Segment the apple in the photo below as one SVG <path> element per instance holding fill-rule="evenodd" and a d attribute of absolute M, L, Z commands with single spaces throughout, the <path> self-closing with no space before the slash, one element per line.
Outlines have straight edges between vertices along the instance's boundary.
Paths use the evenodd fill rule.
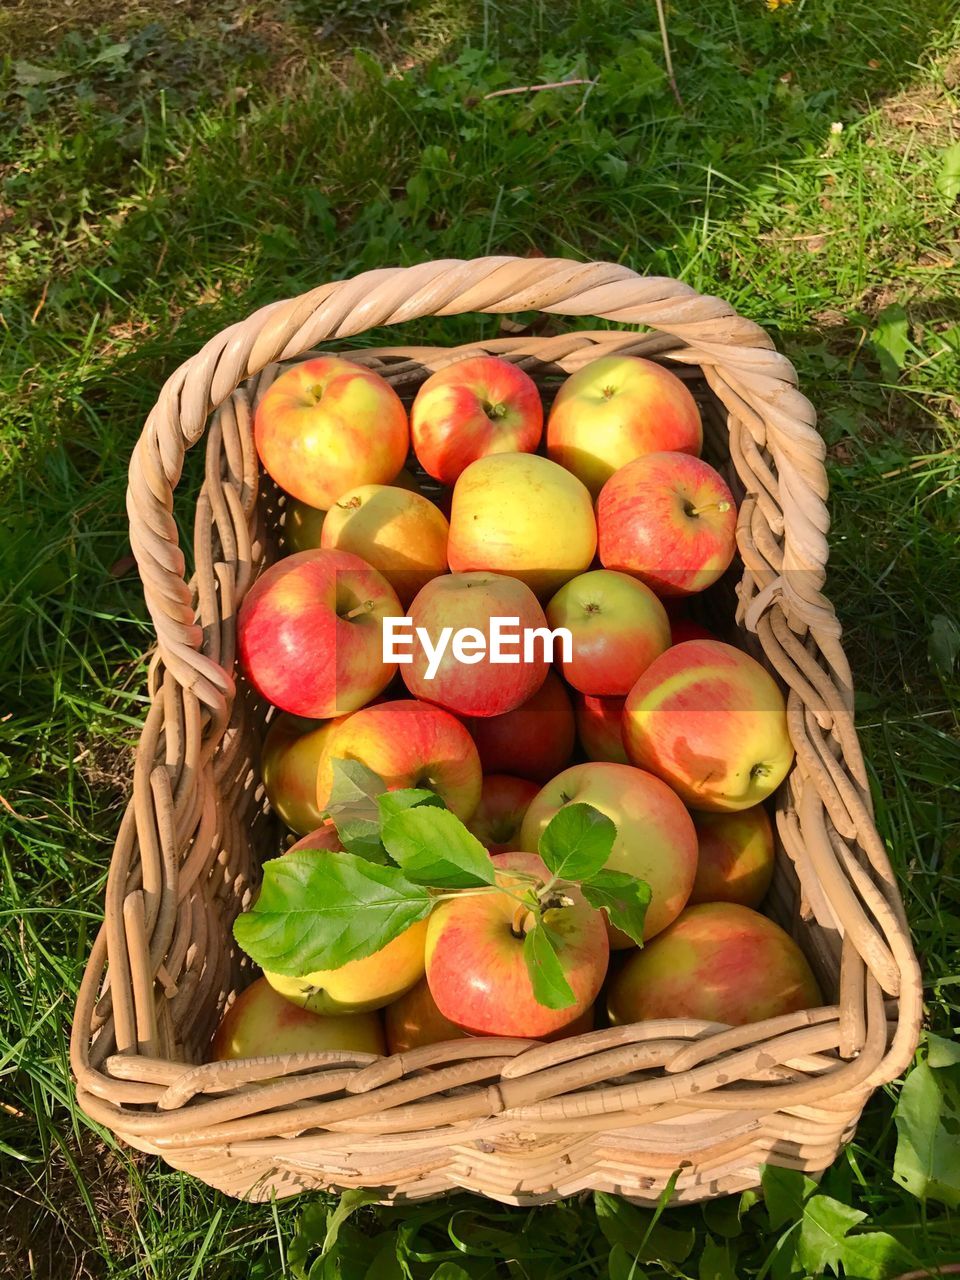
<path fill-rule="evenodd" d="M 562 969 L 576 999 L 567 1009 L 551 1009 L 537 1002 L 523 956 L 523 929 L 516 924 L 517 902 L 505 893 L 459 896 L 440 902 L 428 919 L 425 976 L 440 1014 L 470 1033 L 540 1039 L 577 1019 L 590 1007 L 600 990 L 607 968 L 609 951 L 604 914 L 588 905 L 576 886 L 567 891 L 573 905 L 548 909 L 544 914 Z M 517 871 L 549 878 L 549 874 L 538 855 L 512 852 L 494 855 L 498 882 L 506 887 L 520 883 L 509 873 Z"/>
<path fill-rule="evenodd" d="M 416 922 L 373 954 L 347 963 L 336 969 L 311 972 L 301 976 L 282 975 L 265 970 L 264 976 L 275 990 L 286 999 L 316 1014 L 343 1014 L 364 1012 L 388 1005 L 420 980 L 424 973 L 424 954 L 427 920 Z M 321 852 L 317 855 L 335 857 L 336 853 Z"/>
<path fill-rule="evenodd" d="M 734 811 L 750 808 L 767 798 L 787 776 L 794 754 L 788 731 L 785 703 L 777 683 L 761 665 L 743 651 L 716 640 L 689 640 L 667 650 L 642 674 L 625 701 L 623 726 L 624 742 L 631 762 L 662 777 L 692 808 L 713 811 Z"/>
<path fill-rule="evenodd" d="M 523 452 L 485 456 L 465 467 L 456 482 L 452 496 L 448 558 L 453 571 L 483 570 L 514 575 L 526 583 L 541 598 L 548 598 L 565 582 L 590 566 L 596 549 L 596 525 L 590 493 L 573 474 L 545 458 Z"/>
<path fill-rule="evenodd" d="M 597 358 L 571 375 L 561 386 L 550 411 L 547 428 L 547 456 L 577 475 L 595 497 L 612 474 L 636 458 L 653 452 L 674 451 L 698 456 L 702 446 L 702 430 L 699 409 L 685 384 L 673 373 L 650 360 L 626 355 Z"/>
<path fill-rule="evenodd" d="M 757 908 L 769 889 L 774 869 L 774 841 L 770 820 L 763 806 L 759 805 L 738 812 L 724 813 L 695 813 L 694 821 L 698 839 L 699 856 L 697 873 L 689 905 L 708 902 L 733 902 L 751 908 Z"/>
<path fill-rule="evenodd" d="M 540 789 L 536 783 L 530 780 L 501 774 L 484 776 L 480 801 L 468 825 L 469 829 L 491 853 L 515 851 L 518 846 L 523 817 L 529 805 Z"/>
<path fill-rule="evenodd" d="M 425 979 L 384 1010 L 384 1028 L 388 1053 L 404 1053 L 416 1048 L 467 1037 L 469 1034 L 441 1014 L 431 993 Z M 568 1038 L 594 1030 L 594 1007 L 590 1006 L 585 1012 L 565 1026 L 542 1038 L 551 1041 Z"/>
<path fill-rule="evenodd" d="M 418 788 L 434 790 L 453 813 L 463 821 L 469 820 L 479 803 L 482 779 L 480 760 L 475 745 L 462 723 L 444 709 L 412 700 L 394 700 L 369 706 L 349 717 L 330 734 L 319 767 L 317 781 L 317 805 L 322 813 L 327 809 L 333 780 L 332 759 L 358 760 L 381 777 L 389 789 Z"/>
<path fill-rule="evenodd" d="M 466 723 L 477 748 L 484 772 L 517 776 L 542 783 L 564 768 L 569 763 L 575 744 L 575 720 L 570 698 L 560 678 L 551 670 L 537 692 L 521 706 L 500 716 L 467 719 Z"/>
<path fill-rule="evenodd" d="M 398 598 L 387 581 L 359 557 L 342 550 L 301 551 L 266 568 L 244 597 L 237 620 L 238 654 L 243 673 L 261 695 L 283 710 L 304 718 L 325 719 L 357 710 L 381 692 L 394 676 L 397 664 L 384 663 L 382 653 L 382 619 L 404 616 Z"/>
<path fill-rule="evenodd" d="M 661 595 L 688 595 L 705 590 L 719 579 L 734 558 L 737 511 L 733 496 L 720 474 L 699 458 L 676 452 L 660 452 L 637 458 L 612 475 L 603 487 L 597 503 L 597 513 L 600 560 L 605 567 L 633 574 Z"/>
<path fill-rule="evenodd" d="M 336 1017 L 319 1015 L 300 1007 L 278 994 L 265 978 L 259 978 L 244 990 L 227 1009 L 213 1038 L 208 1057 L 208 1061 L 225 1061 L 291 1053 L 325 1052 L 339 1050 L 382 1055 L 386 1050 L 379 1018 L 375 1014 L 361 1013 Z"/>
<path fill-rule="evenodd" d="M 322 825 L 322 816 L 316 805 L 316 778 L 324 744 L 332 729 L 342 718 L 318 723 L 282 713 L 270 725 L 261 749 L 261 775 L 271 806 L 285 824 L 298 834 L 305 835 Z"/>
<path fill-rule="evenodd" d="M 676 618 L 670 620 L 671 644 L 676 645 L 686 641 L 699 639 L 714 640 L 719 639 L 716 635 L 698 624 L 686 618 Z"/>
<path fill-rule="evenodd" d="M 574 694 L 574 706 L 578 737 L 584 752 L 590 761 L 629 764 L 622 738 L 622 717 L 625 698 L 599 696 Z"/>
<path fill-rule="evenodd" d="M 321 544 L 322 529 L 326 511 L 309 505 L 289 496 L 285 504 L 283 532 L 285 550 L 290 553 L 319 548 Z M 416 479 L 407 469 L 403 469 L 390 482 L 393 487 L 419 493 L 419 487 Z"/>
<path fill-rule="evenodd" d="M 407 606 L 426 583 L 447 571 L 446 551 L 449 528 L 446 519 L 437 507 L 421 494 L 393 486 L 369 484 L 355 487 L 344 492 L 327 511 L 321 534 L 321 545 L 325 548 L 336 548 L 358 555 L 382 574 L 394 589 L 403 605 Z"/>
<path fill-rule="evenodd" d="M 545 680 L 550 665 L 543 640 L 533 642 L 528 653 L 526 642 L 532 629 L 546 629 L 546 617 L 532 590 L 519 580 L 499 574 L 478 572 L 449 574 L 432 580 L 420 591 L 408 610 L 414 630 L 409 663 L 401 662 L 400 673 L 407 688 L 415 697 L 433 702 L 460 715 L 487 717 L 510 712 L 531 698 Z M 502 629 L 503 655 L 513 659 L 512 663 L 497 662 L 492 654 L 492 619 L 518 619 Z M 446 630 L 448 639 L 440 657 L 439 645 Z M 429 638 L 429 646 L 422 641 L 421 631 Z M 469 628 L 470 637 L 456 635 Z"/>
<path fill-rule="evenodd" d="M 801 950 L 782 928 L 758 913 L 733 902 L 692 905 L 666 930 L 640 951 L 632 954 L 610 984 L 608 1006 L 610 1021 L 615 1025 L 654 1019 L 696 1019 L 737 1026 L 821 1005 L 822 998 L 815 978 Z"/>
<path fill-rule="evenodd" d="M 256 410 L 254 430 L 257 451 L 265 470 L 285 492 L 313 507 L 326 510 L 348 489 L 367 483 L 389 483 L 402 468 L 409 449 L 409 433 L 406 412 L 400 398 L 387 381 L 374 371 L 340 357 L 322 356 L 296 364 L 280 375 L 264 394 Z"/>
<path fill-rule="evenodd" d="M 584 573 L 567 582 L 551 599 L 546 608 L 546 617 L 551 629 L 566 627 L 572 636 L 572 660 L 558 662 L 565 680 L 583 694 L 624 697 L 640 675 L 670 644 L 670 624 L 664 608 L 652 591 L 641 582 L 627 574 L 601 569 Z"/>
<path fill-rule="evenodd" d="M 528 808 L 522 825 L 520 848 L 535 851 L 547 824 L 565 803 L 588 803 L 609 817 L 617 826 L 617 835 L 606 868 L 631 874 L 648 883 L 652 894 L 645 920 L 644 939 L 652 938 L 672 922 L 685 906 L 693 886 L 697 864 L 697 838 L 692 819 L 680 799 L 659 778 L 629 765 L 590 762 L 570 767 L 546 784 Z M 618 949 L 634 945 L 627 935 L 610 927 L 611 946 Z"/>
<path fill-rule="evenodd" d="M 466 359 L 433 373 L 420 387 L 411 409 L 410 425 L 414 451 L 425 472 L 446 485 L 453 484 L 467 465 L 481 457 L 508 452 L 535 452 L 542 433 L 543 412 L 539 392 L 532 378 L 516 365 L 494 356 L 485 355 Z"/>
<path fill-rule="evenodd" d="M 332 821 L 328 820 L 321 823 L 314 829 L 288 848 L 284 853 L 292 853 L 300 850 L 309 849 L 323 850 L 333 852 L 342 852 L 343 849 L 336 826 Z"/>

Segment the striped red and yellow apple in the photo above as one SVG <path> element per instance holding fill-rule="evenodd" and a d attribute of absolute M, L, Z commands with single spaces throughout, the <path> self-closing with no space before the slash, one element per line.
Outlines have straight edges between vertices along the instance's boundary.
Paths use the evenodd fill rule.
<path fill-rule="evenodd" d="M 623 711 L 625 697 L 604 697 L 577 693 L 573 696 L 578 738 L 585 755 L 590 761 L 629 764 L 623 741 L 622 730 Z"/>
<path fill-rule="evenodd" d="M 342 551 L 313 550 L 295 554 L 272 565 L 257 579 L 244 598 L 237 620 L 238 656 L 243 673 L 262 696 L 285 711 L 302 718 L 325 719 L 356 710 L 380 693 L 396 672 L 396 666 L 382 661 L 382 619 L 403 616 L 396 594 L 383 577 L 358 557 Z"/>
<path fill-rule="evenodd" d="M 693 889 L 689 901 L 690 905 L 709 902 L 733 902 L 751 908 L 758 908 L 769 888 L 774 870 L 774 840 L 770 820 L 762 804 L 738 812 L 697 812 L 693 815 L 698 841 L 698 867 Z"/>
<path fill-rule="evenodd" d="M 484 773 L 502 773 L 530 779 L 539 783 L 546 782 L 569 764 L 575 747 L 575 721 L 570 696 L 561 678 L 551 669 L 535 694 L 517 708 L 498 716 L 467 718 L 465 722 L 478 750 Z"/>
<path fill-rule="evenodd" d="M 347 1053 L 382 1055 L 385 1050 L 384 1036 L 379 1017 L 374 1013 L 358 1013 L 333 1016 L 314 1013 L 281 996 L 265 978 L 259 978 L 244 990 L 227 1009 L 215 1034 L 208 1055 L 208 1061 L 225 1061 L 281 1054 L 343 1051 Z"/>
<path fill-rule="evenodd" d="M 716 640 L 690 640 L 670 648 L 650 665 L 638 680 L 625 701 L 623 724 L 624 743 L 631 762 L 665 780 L 690 807 L 714 812 L 748 809 L 766 799 L 787 776 L 794 754 L 788 730 L 784 698 L 772 676 L 748 653 Z"/>
<path fill-rule="evenodd" d="M 523 819 L 530 804 L 540 790 L 538 784 L 527 779 L 500 774 L 484 776 L 479 804 L 467 825 L 469 829 L 491 854 L 514 851 L 518 848 Z"/>

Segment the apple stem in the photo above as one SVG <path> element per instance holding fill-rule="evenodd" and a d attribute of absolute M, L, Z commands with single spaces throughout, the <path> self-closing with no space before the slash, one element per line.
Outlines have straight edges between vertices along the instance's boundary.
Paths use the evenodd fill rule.
<path fill-rule="evenodd" d="M 706 512 L 715 510 L 721 513 L 727 512 L 730 508 L 730 503 L 726 501 L 721 501 L 702 505 L 702 506 L 692 508 L 687 512 L 691 516 L 698 516 Z"/>
<path fill-rule="evenodd" d="M 523 938 L 536 923 L 536 918 L 527 903 L 521 902 L 515 910 L 512 923 L 512 931 L 515 937 Z"/>
<path fill-rule="evenodd" d="M 374 606 L 373 600 L 368 600 L 350 610 L 345 614 L 340 616 L 345 620 L 350 620 L 361 614 L 370 612 Z"/>

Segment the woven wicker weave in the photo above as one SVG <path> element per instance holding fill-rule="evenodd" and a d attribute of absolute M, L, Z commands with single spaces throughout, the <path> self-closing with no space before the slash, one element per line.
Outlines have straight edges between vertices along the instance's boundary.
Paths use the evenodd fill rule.
<path fill-rule="evenodd" d="M 653 1202 L 677 1168 L 676 1198 L 692 1200 L 756 1185 L 761 1162 L 821 1171 L 851 1135 L 869 1092 L 905 1069 L 917 1044 L 922 992 L 898 890 L 873 820 L 867 778 L 853 723 L 851 679 L 834 610 L 822 592 L 828 548 L 824 447 L 792 367 L 761 330 L 720 302 L 671 279 L 643 278 L 618 264 L 487 258 L 375 271 L 269 306 L 218 335 L 168 379 L 132 456 L 128 495 L 130 533 L 158 643 L 150 675 L 151 703 L 134 765 L 133 792 L 111 861 L 103 925 L 84 976 L 73 1028 L 72 1063 L 82 1109 L 125 1141 L 234 1195 L 258 1199 L 322 1187 L 374 1187 L 387 1199 L 428 1197 L 459 1186 L 511 1203 L 533 1203 L 593 1188 Z M 380 371 L 408 399 L 429 372 L 473 353 L 493 352 L 524 367 L 548 394 L 562 376 L 611 351 L 640 354 L 666 363 L 687 380 L 702 407 L 710 456 L 724 460 L 741 499 L 737 541 L 744 568 L 736 601 L 737 640 L 777 672 L 786 687 L 796 762 L 777 798 L 778 864 L 768 909 L 804 946 L 833 1004 L 744 1027 L 675 1020 L 606 1029 L 544 1046 L 518 1040 L 461 1040 L 386 1058 L 340 1051 L 201 1065 L 226 1000 L 250 980 L 249 966 L 231 943 L 231 920 L 249 902 L 261 859 L 279 847 L 256 770 L 264 707 L 234 680 L 235 617 L 242 596 L 270 554 L 278 519 L 278 495 L 258 474 L 250 411 L 281 362 L 379 325 L 468 312 L 512 313 L 534 311 L 617 321 L 635 328 L 510 337 L 454 348 L 389 348 L 349 353 Z M 186 450 L 207 431 L 206 472 L 195 515 L 195 576 L 187 582 L 172 505 Z"/>

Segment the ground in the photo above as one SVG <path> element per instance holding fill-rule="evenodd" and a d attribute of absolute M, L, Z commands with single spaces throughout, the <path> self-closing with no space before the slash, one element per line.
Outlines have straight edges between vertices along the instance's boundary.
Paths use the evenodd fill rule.
<path fill-rule="evenodd" d="M 258 1278 L 299 1273 L 319 1256 L 327 1206 L 319 1200 L 253 1207 L 236 1204 L 148 1159 L 131 1158 L 77 1113 L 67 1073 L 67 1038 L 75 988 L 100 915 L 106 866 L 128 784 L 130 751 L 144 710 L 144 652 L 150 639 L 122 516 L 126 460 L 160 380 L 210 335 L 264 302 L 372 266 L 495 252 L 608 258 L 718 294 L 764 325 L 797 366 L 829 446 L 833 527 L 829 584 L 858 683 L 857 709 L 883 836 L 900 876 L 924 976 L 929 1027 L 946 1038 L 957 1024 L 960 577 L 957 560 L 960 411 L 960 95 L 960 23 L 952 0 L 709 0 L 665 9 L 681 104 L 667 87 L 655 8 L 595 0 L 499 5 L 490 0 L 279 0 L 273 3 L 19 0 L 0 11 L 0 238 L 2 371 L 0 547 L 0 827 L 2 1244 L 7 1275 Z M 591 1198 L 530 1214 L 463 1198 L 406 1216 L 360 1208 L 314 1276 L 688 1277 L 927 1274 L 960 1258 L 949 1188 L 919 1202 L 893 1179 L 895 1085 L 874 1097 L 857 1136 L 813 1198 L 803 1185 L 784 1195 L 650 1216 Z M 450 342 L 477 331 L 472 318 L 419 325 L 416 340 Z M 588 83 L 540 93 L 488 97 L 501 88 L 573 78 Z M 827 1208 L 839 1245 L 822 1244 Z"/>

